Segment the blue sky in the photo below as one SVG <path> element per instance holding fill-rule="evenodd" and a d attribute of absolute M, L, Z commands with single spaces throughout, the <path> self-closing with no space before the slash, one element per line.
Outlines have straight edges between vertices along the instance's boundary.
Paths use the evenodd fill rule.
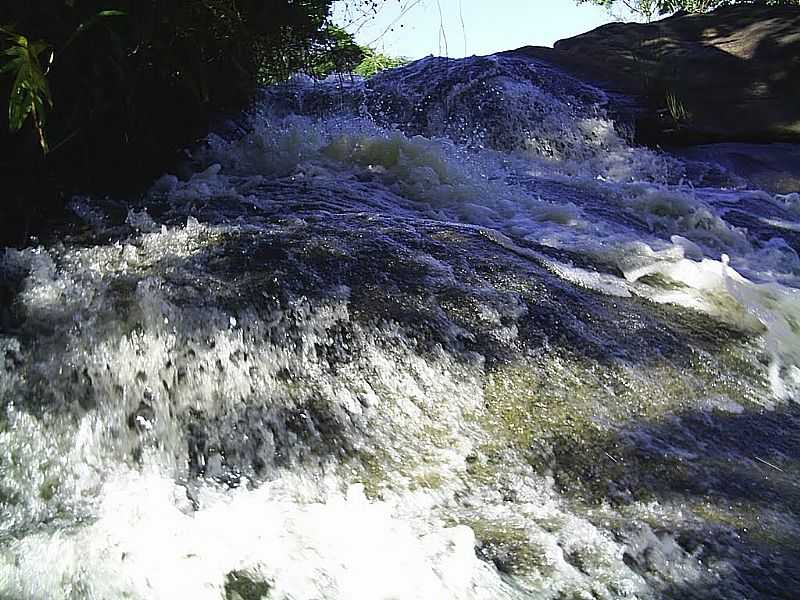
<path fill-rule="evenodd" d="M 372 46 L 391 55 L 418 58 L 429 54 L 461 57 L 474 54 L 481 55 L 528 45 L 550 46 L 557 40 L 590 30 L 613 19 L 606 10 L 589 4 L 578 5 L 572 0 L 378 0 L 379 9 L 377 15 L 367 19 L 359 18 L 358 11 L 352 8 L 363 4 L 363 0 L 340 0 L 335 7 L 337 21 L 354 33 L 359 43 Z"/>

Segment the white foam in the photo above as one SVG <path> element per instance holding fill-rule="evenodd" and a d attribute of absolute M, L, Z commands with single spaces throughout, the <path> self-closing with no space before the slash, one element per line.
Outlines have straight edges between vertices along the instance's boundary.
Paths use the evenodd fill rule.
<path fill-rule="evenodd" d="M 67 530 L 32 535 L 7 547 L 0 559 L 0 588 L 9 596 L 48 599 L 82 597 L 191 598 L 217 600 L 222 597 L 227 574 L 236 571 L 268 584 L 275 597 L 347 599 L 489 598 L 518 597 L 474 552 L 474 535 L 467 527 L 429 527 L 421 531 L 415 523 L 396 516 L 392 504 L 367 501 L 359 487 L 350 488 L 345 497 L 334 493 L 322 502 L 304 502 L 283 493 L 278 486 L 265 485 L 257 490 L 221 493 L 209 488 L 201 490 L 201 507 L 196 513 L 186 509 L 185 489 L 153 473 L 142 475 L 130 473 L 117 476 L 106 485 L 94 523 Z"/>

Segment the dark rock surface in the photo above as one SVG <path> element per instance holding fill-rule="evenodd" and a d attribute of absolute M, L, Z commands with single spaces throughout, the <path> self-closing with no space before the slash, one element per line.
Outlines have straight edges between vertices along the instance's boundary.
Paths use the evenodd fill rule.
<path fill-rule="evenodd" d="M 729 172 L 741 177 L 752 187 L 775 193 L 791 193 L 800 191 L 800 145 L 780 143 L 764 144 L 723 143 L 719 144 L 701 145 L 676 150 L 677 155 L 693 160 L 718 163 Z"/>
<path fill-rule="evenodd" d="M 578 36 L 557 42 L 554 48 L 526 47 L 512 52 L 547 60 L 609 91 L 629 94 L 637 98 L 640 110 L 636 120 L 638 141 L 650 144 L 686 144 L 724 142 L 800 142 L 800 6 L 739 5 L 720 8 L 708 14 L 692 15 L 681 13 L 654 23 L 612 23 Z"/>

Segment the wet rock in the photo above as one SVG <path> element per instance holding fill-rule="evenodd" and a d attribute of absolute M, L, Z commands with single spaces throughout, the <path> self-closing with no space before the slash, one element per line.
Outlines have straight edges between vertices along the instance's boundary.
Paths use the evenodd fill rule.
<path fill-rule="evenodd" d="M 151 405 L 141 400 L 137 409 L 128 415 L 128 424 L 129 428 L 137 430 L 140 434 L 151 431 L 155 423 L 155 411 Z"/>
<path fill-rule="evenodd" d="M 224 587 L 225 596 L 225 600 L 265 600 L 269 598 L 271 587 L 268 583 L 255 579 L 250 575 L 242 571 L 232 571 L 226 575 Z"/>
<path fill-rule="evenodd" d="M 239 486 L 242 477 L 252 480 L 262 480 L 274 475 L 276 469 L 305 463 L 324 462 L 326 456 L 347 456 L 353 454 L 352 440 L 356 438 L 351 420 L 346 416 L 334 414 L 331 408 L 310 403 L 294 408 L 272 406 L 250 406 L 228 414 L 211 418 L 198 413 L 187 428 L 188 464 L 190 474 L 195 477 L 204 477 L 232 487 Z"/>
<path fill-rule="evenodd" d="M 557 42 L 553 48 L 526 47 L 513 52 L 547 60 L 610 91 L 631 94 L 638 98 L 637 137 L 645 143 L 705 143 L 727 141 L 800 141 L 800 97 L 796 83 L 800 75 L 800 39 L 796 35 L 800 22 L 800 7 L 747 4 L 722 7 L 710 13 L 694 15 L 683 13 L 652 23 L 612 23 L 578 36 Z"/>
<path fill-rule="evenodd" d="M 783 194 L 800 191 L 800 145 L 780 143 L 766 144 L 730 144 L 713 144 L 697 146 L 680 151 L 680 155 L 692 160 L 718 164 L 727 171 L 745 180 L 746 184 L 750 187 Z"/>

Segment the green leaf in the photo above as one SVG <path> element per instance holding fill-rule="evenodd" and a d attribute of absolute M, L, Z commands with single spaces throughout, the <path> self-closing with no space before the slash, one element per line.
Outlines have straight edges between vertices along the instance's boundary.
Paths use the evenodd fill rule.
<path fill-rule="evenodd" d="M 33 124 L 37 132 L 43 151 L 47 153 L 47 144 L 44 132 L 46 109 L 52 105 L 51 93 L 39 59 L 40 55 L 50 48 L 49 44 L 41 40 L 30 43 L 27 38 L 3 28 L 3 32 L 12 45 L 0 54 L 0 74 L 11 73 L 14 79 L 9 98 L 8 126 L 11 132 L 19 131 L 30 116 L 33 120 Z"/>
<path fill-rule="evenodd" d="M 85 22 L 79 25 L 73 33 L 69 37 L 63 45 L 60 50 L 62 52 L 74 42 L 83 32 L 92 27 L 105 17 L 127 16 L 126 12 L 118 10 L 105 10 L 97 13 Z"/>

